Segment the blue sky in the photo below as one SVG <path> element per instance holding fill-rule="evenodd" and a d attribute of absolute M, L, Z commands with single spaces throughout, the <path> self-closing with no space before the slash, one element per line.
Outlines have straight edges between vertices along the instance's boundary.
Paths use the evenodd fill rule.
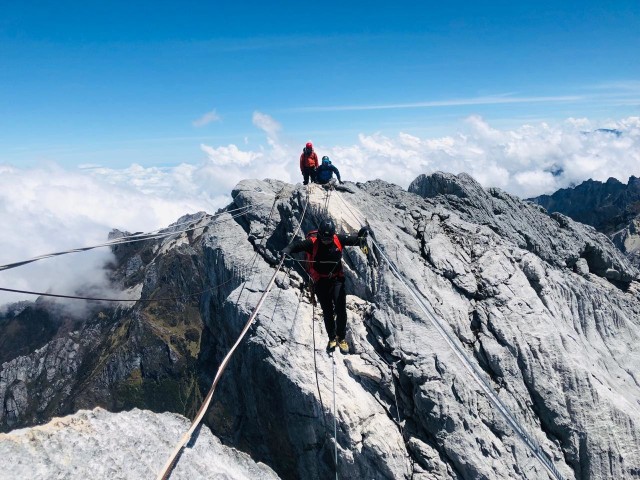
<path fill-rule="evenodd" d="M 433 138 L 456 131 L 467 116 L 478 115 L 496 127 L 512 128 L 527 122 L 560 121 L 570 117 L 587 117 L 592 120 L 622 118 L 640 113 L 640 2 L 623 0 L 614 2 L 474 2 L 143 2 L 4 2 L 0 14 L 0 162 L 23 167 L 51 161 L 67 167 L 92 163 L 121 169 L 135 162 L 144 166 L 170 166 L 202 159 L 201 143 L 215 147 L 233 144 L 256 151 L 266 145 L 265 135 L 251 120 L 257 110 L 277 120 L 288 145 L 301 145 L 309 139 L 326 146 L 357 143 L 358 134 L 396 135 L 400 132 Z M 212 122 L 197 122 L 211 112 Z"/>

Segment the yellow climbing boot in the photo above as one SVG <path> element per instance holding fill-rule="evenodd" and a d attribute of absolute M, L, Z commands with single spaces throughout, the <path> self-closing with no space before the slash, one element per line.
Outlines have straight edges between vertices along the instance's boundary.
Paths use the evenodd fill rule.
<path fill-rule="evenodd" d="M 350 353 L 349 352 L 349 346 L 345 339 L 342 339 L 338 341 L 338 345 L 341 353 L 346 354 Z"/>
<path fill-rule="evenodd" d="M 337 345 L 337 340 L 335 339 L 330 339 L 327 345 L 327 351 L 329 352 L 333 352 L 335 349 Z"/>

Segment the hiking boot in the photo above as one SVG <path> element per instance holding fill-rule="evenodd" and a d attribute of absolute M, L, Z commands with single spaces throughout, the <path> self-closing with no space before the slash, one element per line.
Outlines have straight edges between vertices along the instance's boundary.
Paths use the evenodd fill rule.
<path fill-rule="evenodd" d="M 349 346 L 345 339 L 342 339 L 338 341 L 338 345 L 341 353 L 344 354 L 348 354 L 349 352 Z"/>
<path fill-rule="evenodd" d="M 335 339 L 330 339 L 327 345 L 327 351 L 329 352 L 333 352 L 335 349 L 337 345 L 337 340 Z"/>

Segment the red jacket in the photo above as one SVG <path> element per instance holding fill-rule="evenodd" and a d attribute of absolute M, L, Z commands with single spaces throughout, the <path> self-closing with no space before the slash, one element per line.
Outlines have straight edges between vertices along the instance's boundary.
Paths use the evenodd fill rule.
<path fill-rule="evenodd" d="M 300 157 L 300 168 L 301 172 L 304 172 L 304 168 L 307 167 L 317 168 L 319 164 L 317 155 L 314 151 L 308 156 L 303 152 Z"/>

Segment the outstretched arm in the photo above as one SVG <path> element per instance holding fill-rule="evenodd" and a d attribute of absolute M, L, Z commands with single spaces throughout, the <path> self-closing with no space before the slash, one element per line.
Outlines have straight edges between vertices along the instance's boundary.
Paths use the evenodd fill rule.
<path fill-rule="evenodd" d="M 342 183 L 341 177 L 338 168 L 333 165 L 331 165 L 333 171 L 336 175 L 339 182 Z"/>
<path fill-rule="evenodd" d="M 345 235 L 337 235 L 342 245 L 347 246 L 359 246 L 361 239 L 366 238 L 371 231 L 370 227 L 364 226 L 359 230 L 357 234 Z"/>
<path fill-rule="evenodd" d="M 313 246 L 311 240 L 304 240 L 300 241 L 294 242 L 281 250 L 282 253 L 287 254 L 296 253 L 304 251 L 311 251 Z"/>

